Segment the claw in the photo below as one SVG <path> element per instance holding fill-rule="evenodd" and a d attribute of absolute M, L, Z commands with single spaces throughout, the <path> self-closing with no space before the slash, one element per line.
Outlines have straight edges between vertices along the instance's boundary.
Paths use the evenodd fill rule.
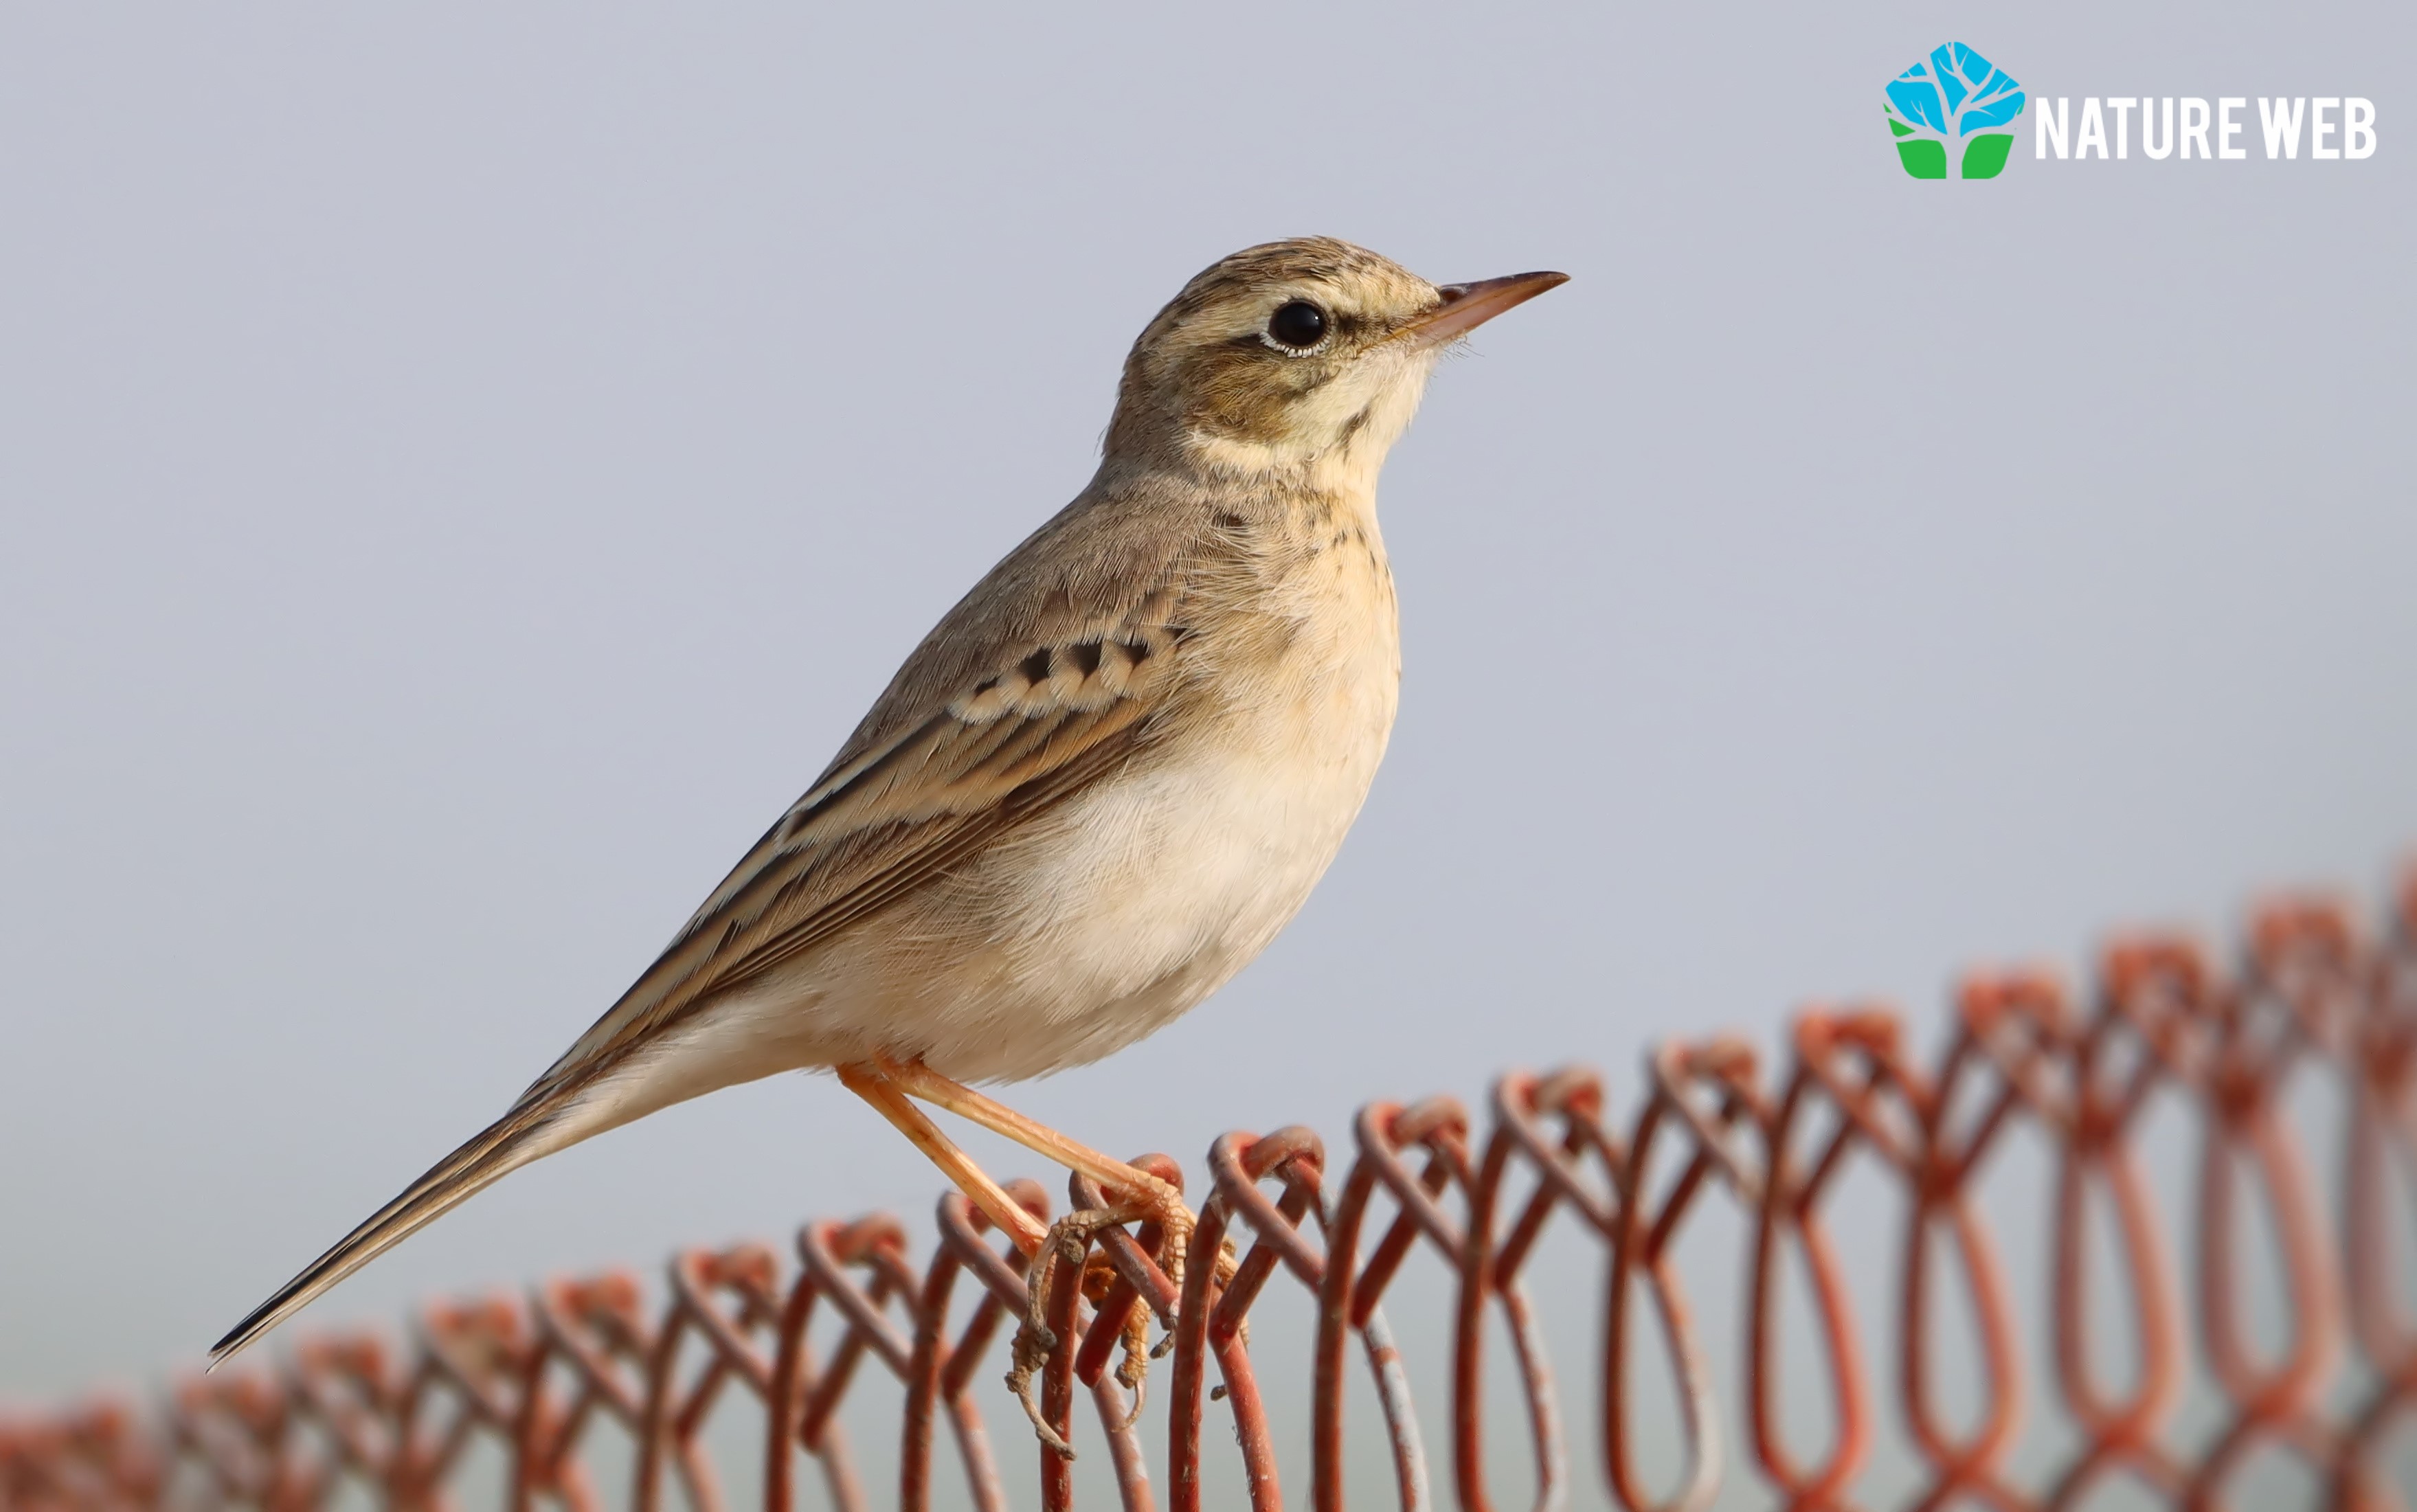
<path fill-rule="evenodd" d="M 1049 1425 L 1033 1389 L 1033 1382 L 1038 1372 L 1036 1366 L 1028 1365 L 1025 1359 L 1024 1338 L 1020 1330 L 1016 1348 L 1017 1363 L 1005 1381 L 1022 1404 L 1041 1441 L 1062 1458 L 1070 1461 L 1078 1458 L 1075 1449 Z M 1045 1361 L 1046 1351 L 1040 1357 Z"/>
<path fill-rule="evenodd" d="M 1074 1448 L 1047 1422 L 1033 1383 L 1058 1344 L 1057 1335 L 1047 1323 L 1047 1311 L 1058 1264 L 1085 1265 L 1094 1237 L 1104 1229 L 1139 1220 L 1157 1220 L 1165 1235 L 1162 1249 L 1169 1279 L 1180 1293 L 1184 1261 L 1196 1222 L 1187 1208 L 1169 1213 L 1153 1203 L 1124 1203 L 1067 1214 L 1051 1226 L 1026 1276 L 1027 1311 L 1019 1325 L 1012 1349 L 1013 1367 L 1007 1379 L 1041 1440 L 1068 1460 L 1077 1458 Z M 1163 1354 L 1175 1340 L 1171 1331 L 1153 1348 L 1146 1348 L 1150 1308 L 1136 1301 L 1126 1325 L 1117 1380 L 1133 1393 L 1133 1404 L 1124 1426 L 1130 1428 L 1144 1412 L 1148 1361 Z M 1230 1245 L 1219 1263 L 1220 1280 L 1231 1277 L 1233 1265 Z"/>
<path fill-rule="evenodd" d="M 1121 1339 L 1121 1356 L 1117 1373 L 1117 1380 L 1132 1394 L 1132 1407 L 1120 1427 L 1120 1431 L 1129 1430 L 1140 1421 L 1146 1406 L 1148 1361 L 1152 1357 L 1148 1351 L 1148 1309 L 1137 1300 L 1129 1313 Z"/>

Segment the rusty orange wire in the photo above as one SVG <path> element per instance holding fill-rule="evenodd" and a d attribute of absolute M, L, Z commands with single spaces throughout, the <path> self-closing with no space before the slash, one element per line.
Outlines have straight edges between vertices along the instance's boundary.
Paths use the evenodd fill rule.
<path fill-rule="evenodd" d="M 1297 1286 L 1315 1306 L 1306 1496 L 1314 1508 L 1437 1503 L 1402 1348 L 1380 1306 L 1415 1251 L 1430 1250 L 1451 1279 L 1449 1484 L 1459 1507 L 1488 1508 L 1487 1318 L 1509 1338 L 1538 1507 L 1565 1506 L 1587 1474 L 1622 1508 L 1696 1512 L 1722 1485 L 1724 1408 L 1740 1413 L 1750 1471 L 1783 1507 L 1860 1508 L 1879 1414 L 1893 1409 L 1920 1469 L 1914 1505 L 2031 1510 L 2079 1505 L 2118 1476 L 2167 1505 L 2232 1506 L 2243 1466 L 2263 1454 L 2296 1458 L 2329 1507 L 2406 1506 L 2389 1458 L 2417 1402 L 2417 1265 L 2399 1236 L 2417 1203 L 2417 874 L 2374 940 L 2342 905 L 2295 899 L 2259 909 L 2231 971 L 2185 939 L 2132 937 L 2106 950 L 2093 995 L 2076 1002 L 2051 973 L 2012 971 L 1968 979 L 1936 1060 L 1918 1061 L 1893 1016 L 1855 1006 L 1800 1016 L 1777 1074 L 1734 1037 L 1659 1049 L 1630 1122 L 1612 1125 L 1603 1079 L 1584 1067 L 1500 1078 L 1481 1123 L 1452 1097 L 1362 1108 L 1338 1181 L 1321 1139 L 1304 1126 L 1216 1140 L 1193 1254 L 1178 1295 L 1156 1224 L 1107 1227 L 1048 1270 L 1040 1411 L 1061 1436 L 1090 1396 L 1125 1509 L 1201 1506 L 1207 1456 L 1236 1452 L 1253 1508 L 1278 1508 L 1300 1467 L 1280 1467 L 1245 1323 L 1269 1287 Z M 1009 1506 L 1007 1463 L 1037 1461 L 1040 1505 L 1073 1504 L 1068 1459 L 1037 1444 L 996 1378 L 1001 1332 L 1029 1308 L 1027 1260 L 951 1193 L 920 1264 L 906 1226 L 887 1215 L 802 1228 L 791 1261 L 762 1245 L 676 1256 L 661 1305 L 619 1273 L 426 1310 L 406 1352 L 367 1336 L 306 1340 L 279 1367 L 184 1380 L 149 1414 L 119 1401 L 0 1422 L 0 1512 L 242 1506 L 298 1512 L 357 1487 L 397 1507 L 448 1504 L 474 1444 L 501 1448 L 513 1506 L 602 1504 L 586 1446 L 603 1423 L 633 1444 L 632 1504 L 725 1504 L 701 1429 L 719 1399 L 736 1394 L 758 1414 L 767 1508 L 798 1504 L 799 1459 L 812 1460 L 830 1506 L 931 1505 L 945 1427 L 964 1500 L 985 1512 Z M 1604 1276 L 1591 1432 L 1565 1413 L 1528 1265 L 1555 1218 L 1597 1249 Z M 1673 1253 L 1678 1236 L 1720 1194 L 1745 1221 L 1742 1393 L 1725 1399 Z M 1978 1175 L 2020 1127 L 2043 1136 L 2054 1162 L 2045 1316 L 2024 1319 Z M 1843 1169 L 1862 1156 L 1908 1198 L 1895 1315 L 1866 1333 L 1830 1221 Z M 2177 1091 L 2197 1118 L 2198 1174 L 2188 1233 L 2168 1233 L 2143 1155 L 2145 1110 Z M 2325 1064 L 2348 1094 L 2334 1216 L 2281 1099 L 2295 1066 Z M 896 1484 L 868 1486 L 837 1419 L 855 1380 L 885 1370 L 904 1393 Z M 1809 1454 L 1778 1364 L 1790 1260 L 1807 1278 L 1828 1433 Z M 1355 1350 L 1363 1357 L 1392 1469 L 1391 1485 L 1345 1487 L 1345 1405 Z M 2044 1384 L 2076 1431 L 2059 1463 L 2016 1474 L 2030 1342 L 2049 1362 Z M 1929 1346 L 1956 1293 L 1974 1321 L 1973 1411 L 1955 1414 Z M 1138 1308 L 1165 1331 L 1173 1354 L 1146 1405 L 1110 1365 Z M 2242 1250 L 2261 1229 L 2277 1258 L 2283 1344 L 2261 1351 Z M 1647 1489 L 1639 1410 L 1659 1390 L 1677 1423 L 1677 1483 L 1658 1498 Z M 2111 1268 L 2132 1346 L 2121 1369 L 2091 1327 Z M 2178 1435 L 2176 1414 L 2195 1378 L 2222 1400 L 2214 1432 Z M 1044 1191 L 1018 1181 L 1013 1198 L 1046 1219 Z M 1104 1206 L 1098 1188 L 1075 1177 L 1073 1203 Z M 1154 1486 L 1145 1445 L 1155 1436 L 1166 1470 Z"/>

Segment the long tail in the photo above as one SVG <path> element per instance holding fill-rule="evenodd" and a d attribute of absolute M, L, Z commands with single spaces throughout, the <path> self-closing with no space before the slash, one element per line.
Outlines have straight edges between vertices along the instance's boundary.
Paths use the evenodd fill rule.
<path fill-rule="evenodd" d="M 509 1113 L 455 1150 L 312 1263 L 248 1316 L 212 1348 L 213 1368 L 394 1245 L 510 1172 L 597 1130 L 563 1127 L 564 1097 L 526 1097 Z"/>

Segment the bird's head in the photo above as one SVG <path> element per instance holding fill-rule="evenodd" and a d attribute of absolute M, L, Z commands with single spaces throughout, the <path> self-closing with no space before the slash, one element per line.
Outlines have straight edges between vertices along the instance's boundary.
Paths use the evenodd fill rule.
<path fill-rule="evenodd" d="M 1311 237 L 1265 244 L 1232 254 L 1195 276 L 1141 333 L 1127 360 L 1105 446 L 1109 465 L 1171 466 L 1229 477 L 1275 477 L 1323 489 L 1371 488 L 1386 452 L 1408 422 L 1439 351 L 1489 318 L 1567 280 L 1562 273 L 1536 272 L 1454 285 L 1436 286 L 1385 257 L 1335 238 Z"/>

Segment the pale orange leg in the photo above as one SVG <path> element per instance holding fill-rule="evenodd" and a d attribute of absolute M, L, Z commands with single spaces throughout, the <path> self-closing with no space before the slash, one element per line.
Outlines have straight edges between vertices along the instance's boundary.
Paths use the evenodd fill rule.
<path fill-rule="evenodd" d="M 899 1063 L 884 1059 L 876 1062 L 876 1072 L 902 1092 L 955 1113 L 1016 1142 L 1069 1169 L 1093 1177 L 1112 1202 L 1121 1198 L 1158 1210 L 1190 1217 L 1178 1188 L 1155 1176 L 1081 1143 L 918 1063 Z"/>
<path fill-rule="evenodd" d="M 1036 1252 L 1046 1231 L 908 1099 L 916 1096 L 964 1117 L 1100 1183 L 1111 1202 L 1121 1201 L 1149 1211 L 1187 1238 L 1194 1219 L 1175 1186 L 1079 1142 L 920 1064 L 884 1059 L 837 1067 L 842 1082 L 875 1108 L 935 1164 L 1000 1229 L 1013 1236 L 1027 1255 Z"/>
<path fill-rule="evenodd" d="M 1031 1311 L 1017 1333 L 1011 1383 L 1041 1440 L 1071 1459 L 1074 1450 L 1048 1425 L 1033 1394 L 1032 1382 L 1054 1344 L 1044 1322 L 1048 1278 L 1061 1245 L 1071 1240 L 1069 1254 L 1079 1261 L 1095 1229 L 1141 1217 L 1155 1217 L 1164 1228 L 1169 1276 L 1179 1291 L 1194 1217 L 1172 1184 L 1078 1142 L 917 1063 L 900 1063 L 884 1058 L 836 1068 L 844 1084 L 879 1111 L 1037 1263 L 1031 1275 Z M 1070 1215 L 1045 1230 L 933 1123 L 909 1098 L 920 1096 L 1099 1182 L 1112 1208 Z M 1146 1310 L 1136 1308 L 1126 1340 L 1126 1359 L 1117 1375 L 1134 1394 L 1133 1414 L 1141 1410 Z"/>
<path fill-rule="evenodd" d="M 841 1081 L 884 1115 L 943 1172 L 954 1185 L 1028 1256 L 1039 1252 L 1048 1231 L 941 1131 L 887 1076 L 883 1068 L 844 1065 L 836 1069 Z"/>

